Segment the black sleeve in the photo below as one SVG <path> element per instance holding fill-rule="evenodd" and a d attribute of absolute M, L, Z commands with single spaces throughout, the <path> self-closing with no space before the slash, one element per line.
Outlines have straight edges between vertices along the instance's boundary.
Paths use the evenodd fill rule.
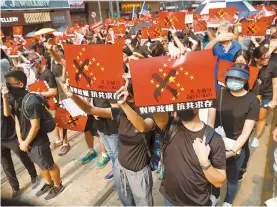
<path fill-rule="evenodd" d="M 225 147 L 224 142 L 221 136 L 216 133 L 215 134 L 210 144 L 211 150 L 210 156 L 209 157 L 213 167 L 217 169 L 226 169 L 226 151 Z"/>
<path fill-rule="evenodd" d="M 28 117 L 26 117 L 30 120 L 36 119 L 40 119 L 41 117 L 42 111 L 42 107 L 41 103 L 37 100 L 37 98 L 33 96 L 34 97 L 30 97 L 30 99 L 29 99 L 27 104 L 26 105 L 26 110 Z"/>
<path fill-rule="evenodd" d="M 270 61 L 268 65 L 269 69 L 269 71 L 272 71 L 272 78 L 276 78 L 277 76 L 277 66 L 276 62 L 272 61 Z"/>
<path fill-rule="evenodd" d="M 111 108 L 112 116 L 114 121 L 115 120 L 118 124 L 119 122 L 120 114 L 122 110 L 123 109 L 117 108 Z"/>
<path fill-rule="evenodd" d="M 257 121 L 258 119 L 260 108 L 260 104 L 257 98 L 255 96 L 255 100 L 249 105 L 249 108 L 246 119 L 250 120 L 254 120 Z"/>
<path fill-rule="evenodd" d="M 45 80 L 50 88 L 57 88 L 57 85 L 56 80 L 54 75 L 51 71 L 47 71 L 47 73 L 45 77 Z"/>

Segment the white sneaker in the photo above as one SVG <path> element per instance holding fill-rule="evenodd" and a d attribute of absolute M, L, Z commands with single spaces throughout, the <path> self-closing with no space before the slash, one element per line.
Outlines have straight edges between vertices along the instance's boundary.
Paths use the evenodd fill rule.
<path fill-rule="evenodd" d="M 276 207 L 277 205 L 277 197 L 273 198 L 272 198 L 266 201 L 265 200 L 265 205 L 268 207 Z"/>
<path fill-rule="evenodd" d="M 232 206 L 232 204 L 225 202 L 222 204 L 222 207 L 228 207 Z"/>
<path fill-rule="evenodd" d="M 213 194 L 212 196 L 211 194 L 210 199 L 212 202 L 212 207 L 215 207 L 220 200 L 220 195 L 217 199 Z"/>
<path fill-rule="evenodd" d="M 252 149 L 253 148 L 257 148 L 259 145 L 259 140 L 260 139 L 254 138 L 251 144 Z"/>

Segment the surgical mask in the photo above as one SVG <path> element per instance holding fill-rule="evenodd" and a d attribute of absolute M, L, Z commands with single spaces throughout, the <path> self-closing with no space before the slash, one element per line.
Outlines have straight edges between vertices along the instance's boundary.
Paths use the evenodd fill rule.
<path fill-rule="evenodd" d="M 179 111 L 177 112 L 177 116 L 179 117 L 181 121 L 190 121 L 194 119 L 192 118 L 194 118 L 196 114 L 195 115 L 194 110 L 187 110 L 185 111 Z"/>
<path fill-rule="evenodd" d="M 228 78 L 226 82 L 228 88 L 233 91 L 238 91 L 240 90 L 244 87 L 245 83 L 243 80 L 239 80 L 230 78 Z"/>

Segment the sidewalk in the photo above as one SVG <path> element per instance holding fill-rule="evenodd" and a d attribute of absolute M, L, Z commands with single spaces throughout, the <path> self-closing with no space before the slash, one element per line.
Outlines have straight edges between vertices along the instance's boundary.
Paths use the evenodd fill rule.
<path fill-rule="evenodd" d="M 117 195 L 113 190 L 113 181 L 106 181 L 104 178 L 111 168 L 111 162 L 103 169 L 97 169 L 96 165 L 98 158 L 95 159 L 86 165 L 82 165 L 81 160 L 81 156 L 87 149 L 87 148 L 83 133 L 70 132 L 69 137 L 69 142 L 71 146 L 71 149 L 69 153 L 63 157 L 58 157 L 58 149 L 53 151 L 54 160 L 57 163 L 61 170 L 61 175 L 65 190 L 55 199 L 48 202 L 43 201 L 44 196 L 36 199 L 35 194 L 43 184 L 42 179 L 39 187 L 34 190 L 31 189 L 30 184 L 30 178 L 25 168 L 22 169 L 22 165 L 14 156 L 15 166 L 16 170 L 20 172 L 17 175 L 21 186 L 22 192 L 20 199 L 22 201 L 26 201 L 35 205 L 62 206 L 118 206 L 120 205 Z M 269 133 L 271 126 L 267 126 L 262 138 L 259 148 L 255 149 L 251 149 L 251 156 L 249 161 L 249 165 L 246 176 L 240 186 L 234 205 L 247 206 L 260 205 L 263 185 L 268 143 L 271 137 Z M 153 192 L 154 202 L 156 206 L 163 206 L 163 198 L 159 191 L 160 183 L 155 172 L 153 172 L 154 187 Z M 11 197 L 11 189 L 8 183 L 5 179 L 2 172 L 2 192 L 1 197 Z M 223 186 L 221 194 L 221 199 L 224 199 L 226 192 L 226 186 Z M 100 147 L 96 138 L 95 140 L 95 148 L 97 152 L 100 152 Z"/>

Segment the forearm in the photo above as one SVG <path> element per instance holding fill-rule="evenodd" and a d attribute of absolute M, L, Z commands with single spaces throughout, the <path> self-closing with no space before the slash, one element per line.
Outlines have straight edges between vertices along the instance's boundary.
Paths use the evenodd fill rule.
<path fill-rule="evenodd" d="M 79 108 L 85 112 L 87 114 L 89 114 L 92 108 L 92 107 L 89 103 L 82 99 L 78 96 L 74 94 L 73 94 L 71 98 L 72 98 L 73 101 L 77 104 Z"/>
<path fill-rule="evenodd" d="M 195 51 L 198 46 L 198 42 L 194 40 L 193 40 L 192 44 L 193 42 L 192 51 Z"/>
<path fill-rule="evenodd" d="M 273 78 L 272 80 L 273 90 L 273 95 L 272 99 L 273 101 L 277 101 L 277 78 Z"/>
<path fill-rule="evenodd" d="M 11 108 L 8 102 L 8 98 L 3 98 L 3 112 L 4 116 L 6 116 L 7 117 L 11 115 Z"/>
<path fill-rule="evenodd" d="M 31 145 L 29 144 L 33 141 L 37 134 L 40 128 L 41 127 L 37 126 L 39 127 L 31 126 L 31 128 L 26 139 L 24 140 L 27 145 Z"/>
<path fill-rule="evenodd" d="M 49 52 L 50 52 L 53 59 L 57 62 L 61 64 L 62 60 L 62 59 L 59 54 L 55 52 L 51 47 L 49 50 Z"/>
<path fill-rule="evenodd" d="M 121 105 L 122 110 L 124 111 L 128 119 L 136 129 L 140 132 L 147 132 L 147 127 L 143 118 L 136 113 L 127 103 L 125 103 Z"/>
<path fill-rule="evenodd" d="M 247 141 L 250 135 L 251 134 L 241 134 L 236 141 L 232 149 L 233 152 L 236 153 L 242 148 Z"/>
<path fill-rule="evenodd" d="M 16 133 L 19 143 L 22 142 L 22 138 L 21 134 L 20 127 L 17 117 L 15 117 L 15 127 Z"/>
<path fill-rule="evenodd" d="M 217 169 L 212 166 L 207 169 L 208 170 L 203 170 L 205 176 L 208 181 L 213 185 L 218 188 L 223 186 L 226 179 L 226 174 L 225 174 L 221 172 Z"/>
<path fill-rule="evenodd" d="M 205 48 L 205 50 L 209 49 L 213 49 L 213 48 L 216 44 L 218 42 L 216 38 L 215 38 L 209 42 Z"/>
<path fill-rule="evenodd" d="M 48 91 L 44 92 L 40 92 L 40 93 L 42 96 L 47 98 L 48 97 L 52 97 L 57 95 L 57 89 L 55 88 L 56 89 L 51 89 Z"/>
<path fill-rule="evenodd" d="M 176 35 L 172 35 L 175 42 L 183 55 L 184 52 L 185 54 L 186 48 L 181 42 Z"/>

